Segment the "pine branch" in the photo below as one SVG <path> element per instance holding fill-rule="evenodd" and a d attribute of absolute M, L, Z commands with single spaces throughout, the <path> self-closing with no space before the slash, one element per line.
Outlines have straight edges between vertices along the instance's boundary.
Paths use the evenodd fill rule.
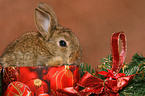
<path fill-rule="evenodd" d="M 112 57 L 113 56 L 109 55 L 105 58 L 101 58 L 103 59 L 99 62 L 103 63 L 97 67 L 102 71 L 107 71 L 108 69 L 111 70 L 112 62 Z"/>
<path fill-rule="evenodd" d="M 87 64 L 81 63 L 80 66 L 80 71 L 81 77 L 84 75 L 85 71 L 86 71 L 92 74 L 93 75 L 97 74 L 96 73 L 96 70 L 91 67 L 91 66 Z"/>

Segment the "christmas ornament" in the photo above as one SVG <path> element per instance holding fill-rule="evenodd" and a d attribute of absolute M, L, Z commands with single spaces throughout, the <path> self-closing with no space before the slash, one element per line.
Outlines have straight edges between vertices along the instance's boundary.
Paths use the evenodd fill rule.
<path fill-rule="evenodd" d="M 50 84 L 51 92 L 54 94 L 58 94 L 55 92 L 59 89 L 61 89 L 66 87 L 70 87 L 74 86 L 74 84 L 78 81 L 79 77 L 79 70 L 77 65 L 67 65 L 63 66 L 57 67 L 52 67 L 47 74 L 43 76 L 43 80 L 50 82 Z"/>
<path fill-rule="evenodd" d="M 4 91 L 4 96 L 34 96 L 34 95 L 28 86 L 21 82 L 15 81 L 11 83 L 10 83 L 7 88 L 5 92 Z"/>
<path fill-rule="evenodd" d="M 53 96 L 58 95 L 57 90 L 66 87 L 72 87 L 78 80 L 80 75 L 79 74 L 79 69 L 78 65 L 65 65 L 63 66 L 41 66 L 23 67 L 7 67 L 3 68 L 3 92 L 4 92 L 9 89 L 7 89 L 8 85 L 14 81 L 16 81 L 23 84 L 27 85 L 28 87 L 35 96 L 49 96 L 49 95 Z M 13 92 L 13 89 L 8 90 L 12 92 Z"/>
<path fill-rule="evenodd" d="M 33 79 L 29 81 L 26 83 L 26 84 L 36 96 L 39 96 L 41 94 L 48 93 L 49 90 L 48 85 L 46 82 L 40 79 Z"/>
<path fill-rule="evenodd" d="M 3 89 L 6 90 L 6 86 L 8 86 L 11 82 L 19 80 L 19 68 L 13 67 L 7 67 L 3 69 Z"/>

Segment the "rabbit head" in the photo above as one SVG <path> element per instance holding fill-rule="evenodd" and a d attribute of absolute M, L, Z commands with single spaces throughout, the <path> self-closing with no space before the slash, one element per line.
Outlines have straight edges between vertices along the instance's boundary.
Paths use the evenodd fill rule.
<path fill-rule="evenodd" d="M 58 22 L 57 18 L 53 10 L 47 4 L 43 3 L 39 3 L 35 11 L 35 20 L 36 26 L 39 32 L 41 33 L 42 37 L 46 43 L 46 46 L 49 50 L 50 54 L 54 57 L 61 58 L 62 62 L 66 64 L 71 64 L 77 62 L 81 57 L 81 49 L 80 44 L 78 39 L 74 34 L 69 28 L 65 28 L 59 25 Z"/>

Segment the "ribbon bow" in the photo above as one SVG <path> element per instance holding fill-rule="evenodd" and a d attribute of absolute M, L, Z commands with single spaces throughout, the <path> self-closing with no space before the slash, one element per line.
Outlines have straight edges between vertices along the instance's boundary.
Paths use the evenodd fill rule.
<path fill-rule="evenodd" d="M 105 75 L 103 76 L 107 78 L 104 80 L 103 80 L 94 76 L 87 72 L 86 72 L 80 80 L 76 85 L 75 87 L 68 87 L 58 90 L 58 92 L 59 92 L 66 95 L 71 96 L 89 96 L 90 94 L 94 94 L 96 96 L 118 96 L 119 94 L 117 92 L 127 85 L 129 81 L 131 81 L 133 79 L 134 75 L 127 76 L 126 77 L 124 73 L 119 73 L 120 69 L 124 66 L 123 65 L 125 59 L 126 53 L 126 41 L 124 32 L 117 32 L 119 33 L 114 33 L 111 38 L 111 42 L 112 54 L 113 60 L 112 69 L 110 70 L 107 71 L 109 72 L 103 71 L 102 71 L 97 74 Z M 119 53 L 119 37 L 121 38 L 122 42 L 122 50 L 120 54 Z"/>

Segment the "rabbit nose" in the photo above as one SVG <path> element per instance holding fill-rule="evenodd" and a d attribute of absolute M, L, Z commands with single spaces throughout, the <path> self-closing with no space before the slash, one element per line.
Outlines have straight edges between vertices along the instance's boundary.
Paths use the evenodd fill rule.
<path fill-rule="evenodd" d="M 81 58 L 81 54 L 80 50 L 79 50 L 72 52 L 69 57 L 68 60 L 68 64 L 77 63 L 79 62 Z"/>

